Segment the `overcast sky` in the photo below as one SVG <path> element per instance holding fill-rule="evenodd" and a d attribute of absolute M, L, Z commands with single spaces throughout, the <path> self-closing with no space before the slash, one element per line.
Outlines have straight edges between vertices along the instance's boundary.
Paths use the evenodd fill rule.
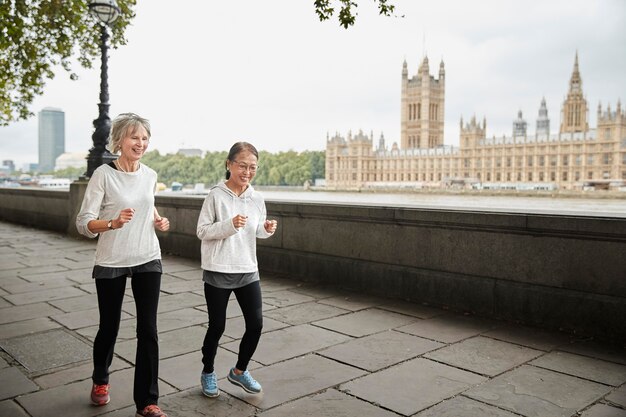
<path fill-rule="evenodd" d="M 109 53 L 110 115 L 131 111 L 150 119 L 152 127 L 151 147 L 168 154 L 182 147 L 225 151 L 237 140 L 248 140 L 264 151 L 325 150 L 326 132 L 373 131 L 376 141 L 383 131 L 389 145 L 400 137 L 400 86 L 402 63 L 406 58 L 410 77 L 415 73 L 425 54 L 429 57 L 431 73 L 438 77 L 438 64 L 443 59 L 446 71 L 445 144 L 458 145 L 459 118 L 487 117 L 487 136 L 511 135 L 513 120 L 521 109 L 532 134 L 541 98 L 546 97 L 552 132 L 559 130 L 561 104 L 566 94 L 577 50 L 584 90 L 590 108 L 589 122 L 595 128 L 598 102 L 615 107 L 618 99 L 626 100 L 626 2 L 622 0 L 437 0 L 394 0 L 399 18 L 378 17 L 373 1 L 360 0 L 356 25 L 345 31 L 335 20 L 319 23 L 311 0 L 234 0 L 226 2 L 195 0 L 139 0 L 133 25 L 127 32 L 128 44 Z M 66 111 L 66 151 L 86 151 L 91 147 L 92 121 L 98 116 L 99 60 L 92 71 L 76 67 L 81 80 L 72 82 L 62 70 L 46 86 L 44 95 L 36 99 L 31 108 L 36 113 L 48 105 Z M 37 116 L 0 129 L 0 159 L 13 159 L 18 164 L 37 161 Z"/>

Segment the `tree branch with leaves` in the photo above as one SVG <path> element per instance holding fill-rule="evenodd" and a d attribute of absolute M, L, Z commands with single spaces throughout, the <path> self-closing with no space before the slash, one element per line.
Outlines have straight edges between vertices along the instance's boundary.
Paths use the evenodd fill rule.
<path fill-rule="evenodd" d="M 335 13 L 338 6 L 339 10 L 337 16 L 340 25 L 347 29 L 355 23 L 358 14 L 357 9 L 358 5 L 355 1 L 347 0 L 314 0 L 315 11 L 321 22 L 330 19 Z M 394 16 L 395 6 L 388 0 L 372 0 L 377 4 L 378 10 L 380 15 L 389 16 Z"/>
<path fill-rule="evenodd" d="M 0 0 L 0 125 L 7 125 L 11 122 L 30 117 L 33 113 L 28 109 L 35 97 L 43 94 L 46 81 L 54 78 L 56 69 L 60 66 L 68 73 L 71 79 L 78 78 L 72 67 L 72 58 L 76 55 L 80 65 L 85 68 L 90 68 L 100 52 L 100 27 L 97 19 L 89 13 L 87 0 Z M 111 47 L 115 48 L 126 43 L 124 32 L 135 15 L 133 10 L 137 0 L 117 0 L 122 13 L 112 26 Z"/>

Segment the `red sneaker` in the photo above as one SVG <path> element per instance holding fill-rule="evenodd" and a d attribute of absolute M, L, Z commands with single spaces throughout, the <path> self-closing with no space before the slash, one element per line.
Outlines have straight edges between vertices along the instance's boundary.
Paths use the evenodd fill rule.
<path fill-rule="evenodd" d="M 110 401 L 109 391 L 110 385 L 108 384 L 101 384 L 103 385 L 94 384 L 91 391 L 91 402 L 97 406 L 101 406 L 109 403 Z"/>
<path fill-rule="evenodd" d="M 142 410 L 137 412 L 135 416 L 136 417 L 166 417 L 168 416 L 164 413 L 162 411 L 157 405 L 148 405 Z"/>

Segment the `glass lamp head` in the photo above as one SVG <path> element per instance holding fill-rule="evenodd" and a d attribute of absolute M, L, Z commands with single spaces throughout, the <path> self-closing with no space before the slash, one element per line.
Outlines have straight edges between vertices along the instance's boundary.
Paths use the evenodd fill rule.
<path fill-rule="evenodd" d="M 120 14 L 121 10 L 117 4 L 116 0 L 90 0 L 89 5 L 89 9 L 91 14 L 95 16 L 101 22 L 106 25 L 110 25 L 112 23 L 117 19 Z"/>

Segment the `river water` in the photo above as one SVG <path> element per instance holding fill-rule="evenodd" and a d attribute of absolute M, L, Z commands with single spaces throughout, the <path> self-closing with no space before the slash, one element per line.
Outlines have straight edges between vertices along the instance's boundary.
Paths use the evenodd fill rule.
<path fill-rule="evenodd" d="M 626 192 L 623 198 L 604 198 L 529 196 L 501 196 L 469 194 L 394 193 L 339 192 L 319 191 L 286 191 L 260 190 L 267 201 L 289 201 L 312 202 L 335 204 L 354 204 L 376 206 L 391 206 L 470 211 L 483 211 L 524 213 L 557 214 L 626 218 Z"/>

